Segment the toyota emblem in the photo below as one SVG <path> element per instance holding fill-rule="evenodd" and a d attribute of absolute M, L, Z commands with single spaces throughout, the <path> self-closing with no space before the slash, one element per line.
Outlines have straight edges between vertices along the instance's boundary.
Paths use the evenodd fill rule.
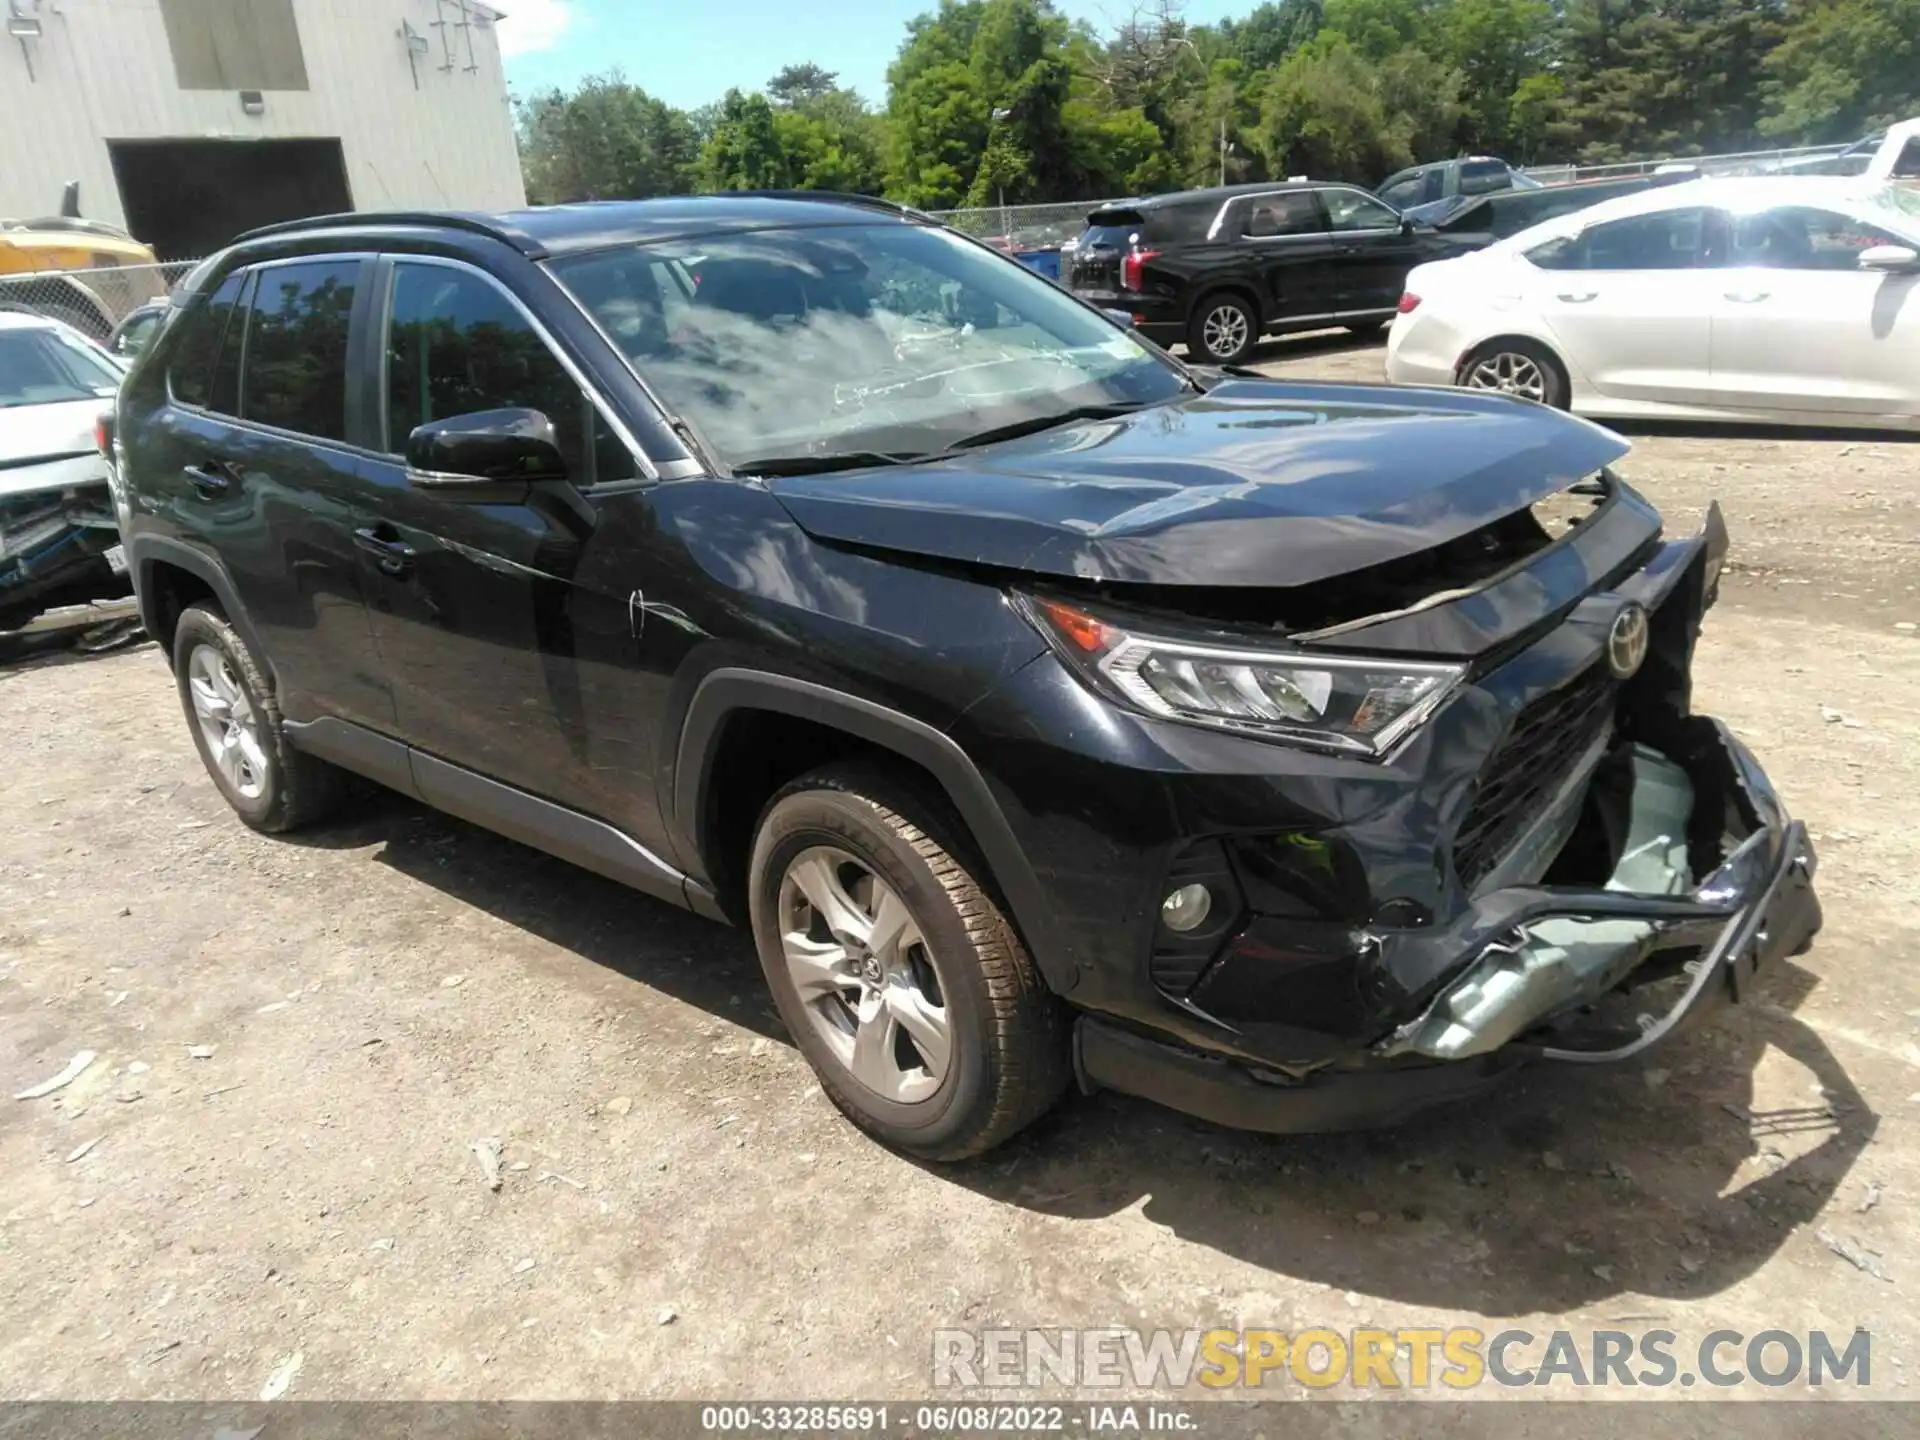
<path fill-rule="evenodd" d="M 1645 659 L 1649 642 L 1649 630 L 1647 612 L 1639 603 L 1629 602 L 1614 619 L 1607 639 L 1607 658 L 1610 669 L 1617 678 L 1625 679 L 1636 673 Z"/>

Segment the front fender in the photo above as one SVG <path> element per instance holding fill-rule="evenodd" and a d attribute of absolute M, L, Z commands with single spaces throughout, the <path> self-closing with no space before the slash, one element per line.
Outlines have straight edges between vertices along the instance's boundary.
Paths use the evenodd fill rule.
<path fill-rule="evenodd" d="M 705 675 L 693 696 L 680 731 L 671 780 L 668 821 L 677 848 L 687 857 L 704 857 L 712 765 L 727 718 L 742 711 L 771 711 L 838 729 L 898 755 L 930 774 L 953 804 L 983 856 L 1038 967 L 1056 993 L 1067 993 L 1077 981 L 1077 969 L 1059 945 L 1047 896 L 978 767 L 949 735 L 924 722 L 877 702 L 796 677 L 748 668 L 722 668 Z"/>

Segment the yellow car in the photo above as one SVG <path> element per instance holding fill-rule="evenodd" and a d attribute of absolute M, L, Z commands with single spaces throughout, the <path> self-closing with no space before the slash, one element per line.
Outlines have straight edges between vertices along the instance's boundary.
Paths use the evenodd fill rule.
<path fill-rule="evenodd" d="M 0 220 L 0 309 L 31 310 L 60 320 L 104 343 L 123 316 L 143 303 L 166 296 L 168 284 L 153 249 L 106 223 L 71 217 L 54 217 L 22 221 Z"/>

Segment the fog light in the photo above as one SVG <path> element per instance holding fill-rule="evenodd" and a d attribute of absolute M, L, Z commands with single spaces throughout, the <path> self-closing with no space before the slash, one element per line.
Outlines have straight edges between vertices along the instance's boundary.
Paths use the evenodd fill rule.
<path fill-rule="evenodd" d="M 1211 893 L 1205 885 L 1187 884 L 1172 890 L 1162 902 L 1162 918 L 1167 928 L 1177 933 L 1191 932 L 1200 926 L 1210 913 L 1212 902 Z"/>

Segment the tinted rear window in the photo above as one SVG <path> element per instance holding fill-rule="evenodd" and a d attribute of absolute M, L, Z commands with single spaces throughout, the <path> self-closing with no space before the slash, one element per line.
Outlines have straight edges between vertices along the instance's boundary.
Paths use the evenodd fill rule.
<path fill-rule="evenodd" d="M 359 260 L 327 260 L 261 269 L 252 304 L 244 365 L 242 411 L 244 418 L 320 438 L 345 439 L 345 373 L 349 321 L 361 266 Z"/>
<path fill-rule="evenodd" d="M 1506 163 L 1496 160 L 1462 162 L 1459 171 L 1459 192 L 1464 195 L 1477 195 L 1510 188 L 1512 179 Z"/>
<path fill-rule="evenodd" d="M 1079 240 L 1079 248 L 1104 247 L 1125 249 L 1135 235 L 1143 234 L 1146 219 L 1139 211 L 1131 209 L 1106 209 L 1094 212 L 1087 217 L 1086 228 Z"/>
<path fill-rule="evenodd" d="M 1078 248 L 1084 250 L 1097 248 L 1126 249 L 1135 237 L 1144 238 L 1143 228 L 1138 224 L 1125 225 L 1116 224 L 1098 226 L 1090 225 L 1079 239 Z"/>
<path fill-rule="evenodd" d="M 1156 241 L 1194 242 L 1204 240 L 1221 207 L 1220 200 L 1214 199 L 1159 207 L 1147 213 L 1147 237 Z"/>
<path fill-rule="evenodd" d="M 1081 249 L 1100 246 L 1126 249 L 1135 236 L 1143 243 L 1191 242 L 1204 240 L 1222 202 L 1215 199 L 1154 206 L 1143 209 L 1106 209 L 1089 215 L 1086 229 L 1079 242 Z"/>
<path fill-rule="evenodd" d="M 195 306 L 181 319 L 178 338 L 168 370 L 168 379 L 174 399 L 195 406 L 207 406 L 213 369 L 245 276 L 238 273 L 228 277 L 209 298 Z"/>

